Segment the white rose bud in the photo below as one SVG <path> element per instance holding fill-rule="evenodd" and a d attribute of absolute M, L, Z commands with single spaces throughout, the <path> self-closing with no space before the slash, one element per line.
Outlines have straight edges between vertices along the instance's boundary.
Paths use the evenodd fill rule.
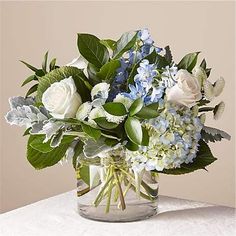
<path fill-rule="evenodd" d="M 59 119 L 70 118 L 74 118 L 78 109 L 82 102 L 80 95 L 77 93 L 76 88 L 74 81 L 71 77 L 65 79 L 58 82 L 53 83 L 43 94 L 42 98 L 42 102 L 45 107 L 50 113 L 53 117 Z"/>
<path fill-rule="evenodd" d="M 206 81 L 207 77 L 207 75 L 205 71 L 202 67 L 199 66 L 195 66 L 192 72 L 194 76 L 198 79 L 200 87 L 202 87 L 203 83 Z"/>
<path fill-rule="evenodd" d="M 201 89 L 201 88 L 197 79 L 191 74 L 186 70 L 180 69 L 182 70 L 179 70 L 174 79 L 178 82 L 172 87 L 167 89 L 166 92 L 167 97 L 167 101 L 172 101 L 186 106 L 190 108 L 191 107 L 195 105 L 196 101 L 198 101 L 202 98 Z"/>
<path fill-rule="evenodd" d="M 218 96 L 222 93 L 223 90 L 225 85 L 225 81 L 223 77 L 222 77 L 216 81 L 214 85 L 213 91 L 215 96 L 217 97 Z"/>

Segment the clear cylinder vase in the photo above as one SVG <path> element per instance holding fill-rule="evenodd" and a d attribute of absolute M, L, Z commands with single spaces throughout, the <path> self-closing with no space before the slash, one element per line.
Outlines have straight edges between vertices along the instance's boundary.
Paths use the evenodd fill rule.
<path fill-rule="evenodd" d="M 77 169 L 78 205 L 78 213 L 83 217 L 93 220 L 109 222 L 125 222 L 143 220 L 156 215 L 158 211 L 158 176 L 154 173 L 143 171 L 137 173 L 130 169 L 125 161 L 123 156 L 116 156 L 118 155 L 107 158 L 101 159 L 101 162 L 96 167 L 100 177 L 95 186 L 90 186 L 88 182 L 86 183 L 81 177 L 81 170 Z M 91 169 L 91 164 L 86 167 Z"/>

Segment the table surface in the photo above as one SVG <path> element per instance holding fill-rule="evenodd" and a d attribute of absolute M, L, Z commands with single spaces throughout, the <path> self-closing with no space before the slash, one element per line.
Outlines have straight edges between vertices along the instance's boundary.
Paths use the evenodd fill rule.
<path fill-rule="evenodd" d="M 220 206 L 163 196 L 160 196 L 159 203 L 159 214 L 149 219 L 143 221 L 126 223 L 110 223 L 98 222 L 85 219 L 79 216 L 76 210 L 76 191 L 71 191 L 35 203 L 0 215 L 0 236 L 61 236 L 59 235 L 67 236 L 128 236 L 152 236 L 156 235 L 161 236 L 186 236 L 218 236 L 231 236 L 236 235 L 236 224 L 235 209 L 227 207 Z"/>

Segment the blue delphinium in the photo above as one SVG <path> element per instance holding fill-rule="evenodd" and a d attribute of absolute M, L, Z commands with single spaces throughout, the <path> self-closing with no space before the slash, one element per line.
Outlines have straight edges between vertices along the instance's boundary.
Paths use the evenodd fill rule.
<path fill-rule="evenodd" d="M 111 89 L 109 93 L 108 101 L 112 101 L 116 96 L 118 94 L 124 91 L 124 89 L 123 87 L 127 80 L 128 76 L 128 72 L 127 70 L 129 66 L 129 62 L 127 61 L 123 58 L 121 58 L 120 61 L 120 66 L 116 71 L 116 76 L 115 76 L 113 81 L 111 85 Z"/>
<path fill-rule="evenodd" d="M 127 92 L 121 93 L 125 96 L 128 97 L 133 100 L 134 100 L 140 97 L 144 99 L 143 100 L 145 104 L 149 104 L 154 102 L 158 102 L 162 97 L 163 96 L 164 88 L 163 86 L 155 86 L 153 85 L 154 79 L 157 75 L 157 72 L 155 64 L 149 64 L 149 61 L 145 59 L 140 64 L 139 68 L 137 69 L 137 73 L 134 78 L 134 85 L 130 84 L 129 87 L 130 92 L 128 94 Z"/>

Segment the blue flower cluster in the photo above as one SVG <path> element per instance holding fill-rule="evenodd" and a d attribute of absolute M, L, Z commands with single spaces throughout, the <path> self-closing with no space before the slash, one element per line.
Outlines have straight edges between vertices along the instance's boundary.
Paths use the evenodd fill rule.
<path fill-rule="evenodd" d="M 128 58 L 126 59 L 122 57 L 120 60 L 120 66 L 116 71 L 116 75 L 113 81 L 109 95 L 108 100 L 108 101 L 112 101 L 117 95 L 118 94 L 125 91 L 124 84 L 126 83 L 128 76 L 128 69 L 132 68 L 133 64 L 138 63 L 136 62 L 140 61 L 152 52 L 152 50 L 156 50 L 158 54 L 162 49 L 154 46 L 154 41 L 153 41 L 149 32 L 147 28 L 144 29 L 139 31 L 138 33 L 138 37 L 140 40 L 141 44 L 142 45 L 138 46 L 138 50 L 134 49 L 129 50 L 128 54 Z M 156 73 L 156 71 L 152 67 L 155 65 L 147 65 L 149 64 L 147 60 L 146 60 L 142 62 L 144 63 L 140 63 L 140 67 L 137 76 L 142 77 L 143 77 L 143 82 L 145 77 L 144 73 L 152 71 L 152 73 Z M 148 98 L 146 98 L 146 101 L 152 102 L 152 100 L 157 100 L 158 96 L 162 97 L 163 89 L 159 88 L 160 89 L 153 89 L 152 95 Z M 143 86 L 140 84 L 136 83 L 136 85 L 130 87 L 131 93 L 136 93 L 136 91 L 139 91 L 139 94 L 143 92 L 139 89 Z M 157 74 L 150 76 L 149 75 L 149 80 Z M 150 81 L 147 83 L 151 84 Z"/>
<path fill-rule="evenodd" d="M 121 93 L 125 96 L 133 100 L 134 100 L 140 97 L 143 98 L 144 103 L 147 105 L 147 104 L 157 102 L 162 98 L 164 90 L 164 87 L 162 86 L 155 87 L 153 83 L 154 79 L 157 75 L 157 71 L 155 65 L 156 64 L 149 64 L 149 61 L 145 59 L 140 63 L 140 67 L 137 70 L 138 74 L 134 76 L 134 86 L 133 84 L 129 84 L 130 93 Z"/>
<path fill-rule="evenodd" d="M 145 123 L 146 127 L 149 131 L 150 139 L 148 147 L 141 147 L 139 151 L 133 152 L 128 151 L 127 158 L 131 163 L 134 169 L 140 168 L 140 166 L 148 170 L 155 170 L 162 171 L 163 169 L 167 169 L 178 168 L 181 164 L 186 163 L 186 164 L 191 163 L 196 156 L 198 149 L 198 143 L 201 137 L 201 130 L 203 126 L 199 118 L 192 113 L 194 112 L 187 108 L 182 109 L 172 104 L 167 104 L 165 109 L 156 119 L 152 119 Z"/>

